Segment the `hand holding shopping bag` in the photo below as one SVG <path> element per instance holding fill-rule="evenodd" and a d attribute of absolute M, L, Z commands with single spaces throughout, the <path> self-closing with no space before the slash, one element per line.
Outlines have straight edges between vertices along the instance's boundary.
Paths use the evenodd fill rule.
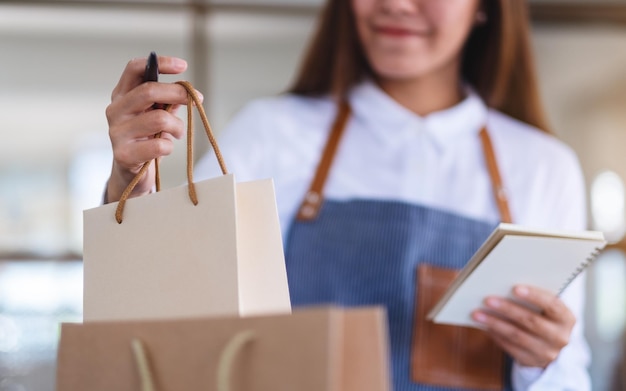
<path fill-rule="evenodd" d="M 127 199 L 133 187 L 146 172 L 150 163 L 146 163 L 119 202 L 84 211 L 84 320 L 132 320 L 290 312 L 290 306 L 283 250 L 272 179 L 238 183 L 227 171 L 200 101 L 190 83 L 181 81 L 188 93 L 187 172 L 188 184 L 137 198 Z M 224 175 L 194 184 L 192 176 L 192 109 L 195 103 Z"/>

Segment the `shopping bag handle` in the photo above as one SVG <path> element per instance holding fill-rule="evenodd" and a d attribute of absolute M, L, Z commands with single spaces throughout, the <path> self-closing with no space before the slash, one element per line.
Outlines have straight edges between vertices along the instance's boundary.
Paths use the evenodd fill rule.
<path fill-rule="evenodd" d="M 134 338 L 131 342 L 131 347 L 133 355 L 139 374 L 141 389 L 141 391 L 155 391 L 154 383 L 153 378 L 148 359 L 145 347 L 140 339 Z"/>
<path fill-rule="evenodd" d="M 239 333 L 232 338 L 223 350 L 218 364 L 217 375 L 217 391 L 230 391 L 230 384 L 231 372 L 233 364 L 238 352 L 248 343 L 254 340 L 257 337 L 253 331 L 247 330 Z"/>
<path fill-rule="evenodd" d="M 223 349 L 219 359 L 216 378 L 217 386 L 216 391 L 230 391 L 230 382 L 232 366 L 237 355 L 246 344 L 252 341 L 257 337 L 253 331 L 247 330 L 239 333 L 233 337 Z M 150 367 L 146 349 L 141 340 L 134 338 L 131 342 L 131 346 L 136 366 L 139 373 L 141 391 L 155 391 L 154 380 Z"/>
<path fill-rule="evenodd" d="M 195 106 L 200 116 L 207 136 L 214 151 L 222 172 L 225 176 L 228 172 L 223 157 L 213 133 L 200 99 L 197 94 L 193 86 L 187 81 L 178 81 L 175 83 L 184 87 L 187 93 L 187 176 L 189 197 L 193 204 L 197 205 L 198 201 L 193 180 L 193 107 Z M 123 212 L 125 204 L 132 191 L 147 172 L 152 161 L 149 161 L 144 163 L 140 170 L 123 192 L 118 203 L 115 214 L 116 221 L 121 224 L 123 220 Z M 154 159 L 155 165 L 156 192 L 160 191 L 160 183 L 159 164 L 158 159 Z M 162 133 L 158 133 L 154 138 L 160 138 Z"/>

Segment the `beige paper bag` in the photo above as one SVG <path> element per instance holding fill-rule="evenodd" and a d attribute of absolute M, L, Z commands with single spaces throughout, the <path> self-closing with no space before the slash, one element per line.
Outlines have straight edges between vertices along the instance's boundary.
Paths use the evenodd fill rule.
<path fill-rule="evenodd" d="M 294 311 L 293 315 L 285 315 L 239 318 L 224 318 L 143 322 L 97 322 L 82 324 L 63 324 L 57 364 L 57 391 L 83 390 L 98 391 L 185 391 L 189 390 L 244 391 L 385 391 L 390 390 L 386 317 L 383 308 L 372 307 L 357 309 L 320 308 Z M 133 340 L 140 341 L 141 349 L 133 349 Z"/>
<path fill-rule="evenodd" d="M 84 321 L 180 318 L 235 314 L 242 315 L 289 312 L 290 305 L 282 242 L 272 180 L 237 183 L 231 174 L 193 184 L 191 173 L 191 120 L 188 116 L 188 184 L 183 186 L 84 211 Z M 225 173 L 227 173 L 200 104 L 197 103 L 210 138 Z M 185 88 L 195 94 L 193 87 L 187 83 Z"/>

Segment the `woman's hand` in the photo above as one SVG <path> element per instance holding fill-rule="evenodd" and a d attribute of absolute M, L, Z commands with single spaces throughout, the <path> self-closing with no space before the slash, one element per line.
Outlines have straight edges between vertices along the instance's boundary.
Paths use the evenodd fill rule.
<path fill-rule="evenodd" d="M 516 299 L 537 308 L 540 312 L 531 309 L 510 299 L 495 297 L 488 297 L 485 301 L 486 309 L 474 311 L 472 315 L 473 319 L 483 324 L 487 332 L 497 344 L 517 361 L 519 365 L 545 368 L 557 358 L 562 348 L 567 345 L 576 320 L 574 315 L 564 303 L 552 293 L 535 287 L 523 286 L 516 286 L 513 292 Z"/>
<path fill-rule="evenodd" d="M 124 190 L 145 162 L 168 155 L 173 151 L 173 139 L 180 139 L 184 134 L 184 123 L 175 114 L 177 108 L 187 102 L 186 90 L 178 84 L 150 82 L 142 83 L 146 64 L 146 58 L 136 58 L 128 63 L 117 85 L 112 92 L 111 104 L 107 107 L 106 112 L 114 158 L 111 175 L 107 185 L 107 196 L 105 202 L 117 201 Z M 170 74 L 179 74 L 186 70 L 187 64 L 184 60 L 172 57 L 158 56 L 159 73 Z M 132 192 L 131 197 L 149 193 L 155 184 L 153 164 Z M 171 111 L 151 108 L 154 103 L 168 104 L 173 106 Z M 160 139 L 153 137 L 162 131 Z"/>

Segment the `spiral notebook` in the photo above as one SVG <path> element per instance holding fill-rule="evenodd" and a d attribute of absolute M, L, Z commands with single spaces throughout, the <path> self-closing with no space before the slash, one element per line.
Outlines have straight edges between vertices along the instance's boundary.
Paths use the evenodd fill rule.
<path fill-rule="evenodd" d="M 439 301 L 428 314 L 427 318 L 437 323 L 479 327 L 479 324 L 471 319 L 471 311 L 484 307 L 483 300 L 488 296 L 512 297 L 511 290 L 515 284 L 526 284 L 541 287 L 559 295 L 597 256 L 606 244 L 603 233 L 595 231 L 569 232 L 557 231 L 540 231 L 517 225 L 501 223 L 492 233 L 461 271 Z"/>

